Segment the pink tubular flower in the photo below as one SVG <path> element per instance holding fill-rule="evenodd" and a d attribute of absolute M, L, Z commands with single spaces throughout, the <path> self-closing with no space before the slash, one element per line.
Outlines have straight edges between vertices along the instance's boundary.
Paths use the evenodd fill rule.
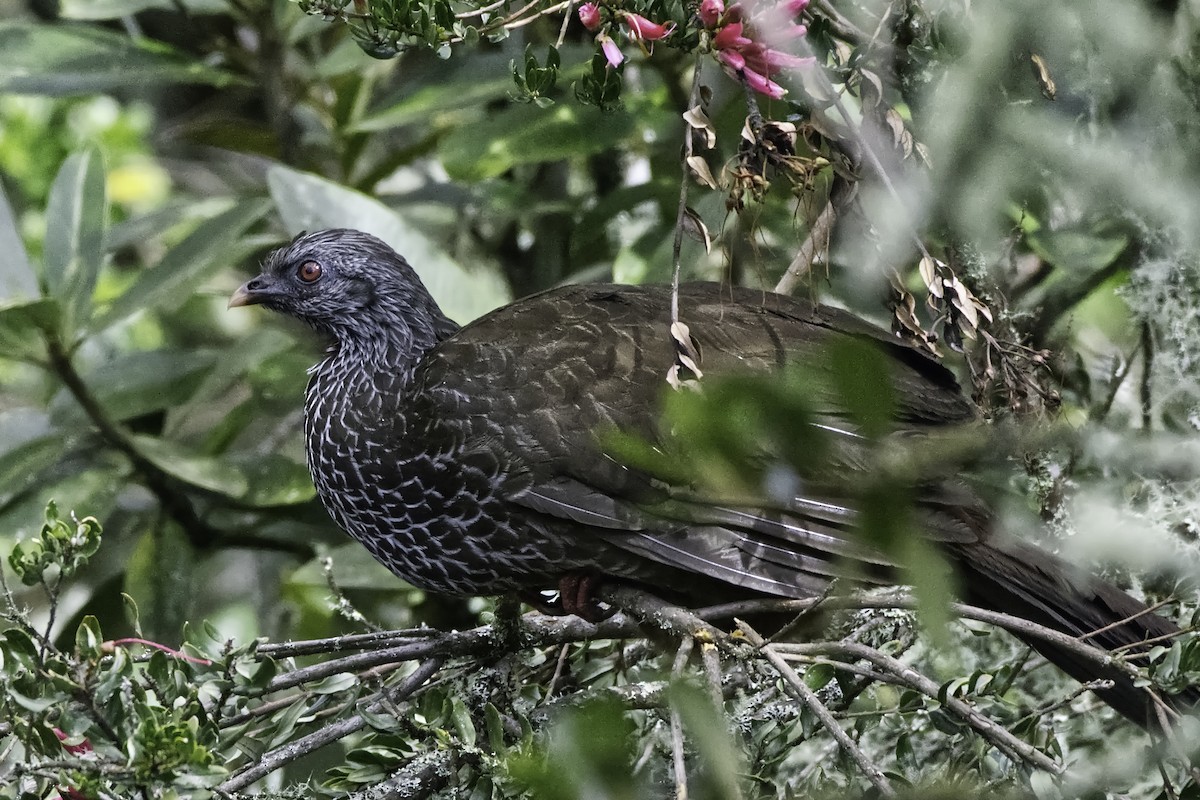
<path fill-rule="evenodd" d="M 739 49 L 750 43 L 750 40 L 742 36 L 743 28 L 743 24 L 739 22 L 725 25 L 713 38 L 713 45 L 714 49 L 721 51 L 729 49 Z"/>
<path fill-rule="evenodd" d="M 665 26 L 654 22 L 640 15 L 630 12 L 623 12 L 623 18 L 630 30 L 631 38 L 646 41 L 658 41 L 671 34 L 675 28 L 674 22 Z"/>
<path fill-rule="evenodd" d="M 717 54 L 718 60 L 724 65 L 730 68 L 733 72 L 738 73 L 745 69 L 746 65 L 745 59 L 740 53 L 735 50 L 720 50 Z"/>
<path fill-rule="evenodd" d="M 771 79 L 782 72 L 810 67 L 816 62 L 814 57 L 801 57 L 772 47 L 807 35 L 807 27 L 794 21 L 796 15 L 808 5 L 809 0 L 748 0 L 730 5 L 722 14 L 705 10 L 704 3 L 724 0 L 702 0 L 700 16 L 706 26 L 715 29 L 711 42 L 715 55 L 726 71 L 742 80 L 754 91 L 774 99 L 782 98 L 787 90 Z"/>
<path fill-rule="evenodd" d="M 611 38 L 604 34 L 599 34 L 597 40 L 601 46 L 602 51 L 610 68 L 617 68 L 624 60 L 624 56 L 616 42 Z"/>
<path fill-rule="evenodd" d="M 748 86 L 753 90 L 773 99 L 781 99 L 786 93 L 785 89 L 754 70 L 746 68 L 740 72 L 745 79 Z"/>
<path fill-rule="evenodd" d="M 699 9 L 699 16 L 703 24 L 709 28 L 715 28 L 725 10 L 723 0 L 702 0 Z"/>
<path fill-rule="evenodd" d="M 579 19 L 587 30 L 594 32 L 598 30 L 601 24 L 601 18 L 599 8 L 595 3 L 584 3 L 579 7 L 578 12 Z"/>

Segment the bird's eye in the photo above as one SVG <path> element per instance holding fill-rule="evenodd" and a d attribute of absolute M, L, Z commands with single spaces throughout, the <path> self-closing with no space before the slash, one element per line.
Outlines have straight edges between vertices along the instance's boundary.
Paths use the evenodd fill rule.
<path fill-rule="evenodd" d="M 322 268 L 319 263 L 309 260 L 302 263 L 297 271 L 297 275 L 300 280 L 306 283 L 312 283 L 317 281 L 322 275 Z"/>

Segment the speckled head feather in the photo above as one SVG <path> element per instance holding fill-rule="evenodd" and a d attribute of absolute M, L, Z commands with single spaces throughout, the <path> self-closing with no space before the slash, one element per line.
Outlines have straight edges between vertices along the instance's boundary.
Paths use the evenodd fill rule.
<path fill-rule="evenodd" d="M 332 229 L 302 234 L 286 246 L 272 252 L 265 261 L 261 274 L 239 288 L 230 305 L 258 304 L 296 318 L 334 338 L 339 345 L 362 346 L 387 340 L 407 350 L 423 351 L 458 328 L 445 317 L 417 275 L 402 256 L 377 237 L 356 230 Z"/>

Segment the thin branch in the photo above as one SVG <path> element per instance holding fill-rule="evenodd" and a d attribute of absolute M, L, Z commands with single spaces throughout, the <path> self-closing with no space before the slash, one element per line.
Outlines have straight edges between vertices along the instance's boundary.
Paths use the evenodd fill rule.
<path fill-rule="evenodd" d="M 774 292 L 781 294 L 791 294 L 805 276 L 807 276 L 819 255 L 829 250 L 833 228 L 838 218 L 838 210 L 849 196 L 852 185 L 849 180 L 840 175 L 835 175 L 825 206 L 812 224 L 806 238 L 775 287 Z"/>
<path fill-rule="evenodd" d="M 236 773 L 220 785 L 219 789 L 228 792 L 240 791 L 285 765 L 362 729 L 368 724 L 360 713 L 284 745 L 263 755 L 257 762 Z M 423 662 L 394 689 L 386 693 L 388 701 L 394 703 L 406 698 L 422 686 L 443 665 L 443 658 L 432 658 Z M 386 705 L 383 700 L 377 700 L 366 707 L 367 713 L 379 713 Z"/>
<path fill-rule="evenodd" d="M 1142 373 L 1139 394 L 1141 413 L 1142 431 L 1144 435 L 1151 432 L 1153 423 L 1152 416 L 1153 411 L 1152 394 L 1152 388 L 1154 353 L 1152 330 L 1148 320 L 1142 322 L 1140 333 L 1140 340 L 1142 359 Z"/>
<path fill-rule="evenodd" d="M 844 655 L 868 661 L 879 669 L 896 675 L 910 688 L 942 703 L 944 708 L 960 718 L 1000 750 L 1013 758 L 1055 775 L 1062 773 L 1063 767 L 1036 748 L 1023 741 L 958 697 L 943 696 L 937 683 L 911 667 L 874 648 L 857 642 L 838 642 L 777 644 L 771 646 L 779 653 L 810 653 Z"/>
<path fill-rule="evenodd" d="M 681 271 L 681 255 L 684 226 L 688 208 L 687 204 L 689 188 L 692 179 L 687 161 L 692 157 L 694 150 L 693 145 L 694 133 L 690 124 L 685 119 L 684 126 L 684 141 L 680 189 L 673 243 L 673 265 L 671 307 L 671 321 L 673 325 L 679 322 L 679 300 L 678 296 Z M 700 94 L 702 67 L 701 57 L 698 52 L 693 69 L 693 78 L 688 104 L 689 110 L 700 103 Z"/>
<path fill-rule="evenodd" d="M 831 196 L 821 212 L 813 222 L 806 238 L 775 287 L 774 292 L 780 294 L 790 294 L 807 274 L 811 271 L 812 266 L 819 254 L 827 251 L 833 226 L 838 216 Z"/>
<path fill-rule="evenodd" d="M 443 635 L 438 631 L 427 628 L 411 628 L 398 630 L 349 635 L 312 640 L 262 644 L 257 647 L 256 654 L 274 658 L 284 658 L 353 650 L 373 649 L 399 641 L 434 638 Z"/>
<path fill-rule="evenodd" d="M 672 749 L 672 760 L 675 782 L 675 800 L 688 800 L 688 789 L 685 756 L 685 748 L 682 722 L 677 703 L 672 702 L 669 715 Z M 694 644 L 694 640 L 690 635 L 681 639 L 674 661 L 672 671 L 673 679 L 677 681 L 681 678 Z"/>
<path fill-rule="evenodd" d="M 867 757 L 836 720 L 831 712 L 779 654 L 773 645 L 769 644 L 753 628 L 743 621 L 737 620 L 738 627 L 752 645 L 758 649 L 784 680 L 785 685 L 794 696 L 808 707 L 838 743 L 841 748 L 854 762 L 882 797 L 896 797 L 895 793 L 883 771 Z"/>

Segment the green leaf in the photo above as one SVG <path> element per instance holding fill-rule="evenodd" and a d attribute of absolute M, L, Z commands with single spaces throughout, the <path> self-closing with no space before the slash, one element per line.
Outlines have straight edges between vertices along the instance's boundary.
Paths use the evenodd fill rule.
<path fill-rule="evenodd" d="M 165 472 L 190 485 L 232 497 L 241 497 L 248 490 L 248 482 L 244 474 L 226 459 L 197 454 L 180 444 L 155 437 L 142 435 L 134 438 L 140 453 Z"/>
<path fill-rule="evenodd" d="M 31 265 L 18 229 L 13 210 L 0 183 L 0 251 L 4 256 L 0 261 L 0 306 L 18 301 L 36 298 L 38 294 L 37 276 Z"/>
<path fill-rule="evenodd" d="M 379 591 L 394 591 L 408 586 L 376 560 L 367 549 L 356 542 L 352 542 L 333 548 L 328 554 L 332 558 L 334 580 L 340 588 Z M 328 586 L 320 560 L 313 559 L 294 572 L 288 580 L 289 584 L 305 586 Z"/>
<path fill-rule="evenodd" d="M 156 520 L 153 528 L 145 531 L 128 557 L 122 587 L 126 596 L 139 607 L 148 611 L 138 618 L 145 637 L 152 640 L 168 642 L 177 640 L 192 610 L 194 579 L 197 562 L 195 550 L 177 524 Z"/>
<path fill-rule="evenodd" d="M 181 83 L 196 83 L 222 86 L 245 82 L 230 73 L 206 65 L 196 58 L 149 39 L 133 39 L 124 34 L 91 25 L 59 24 L 51 25 L 20 21 L 0 21 L 0 92 L 11 92 L 69 96 L 103 92 L 129 87 L 144 88 Z"/>
<path fill-rule="evenodd" d="M 894 405 L 892 388 L 888 376 L 888 364 L 877 346 L 849 337 L 838 337 L 829 343 L 827 353 L 832 381 L 840 401 L 865 436 L 875 439 L 884 436 L 892 429 Z"/>
<path fill-rule="evenodd" d="M 219 269 L 239 260 L 243 254 L 232 252 L 243 235 L 267 213 L 270 205 L 264 198 L 238 202 L 232 207 L 200 224 L 194 231 L 166 254 L 158 265 L 143 271 L 131 286 L 98 315 L 92 328 L 100 330 L 139 311 L 155 308 L 176 309 L 205 281 Z"/>
<path fill-rule="evenodd" d="M 82 620 L 77 629 L 75 638 L 76 650 L 80 657 L 88 659 L 101 656 L 101 645 L 103 640 L 98 621 L 94 615 L 86 615 Z"/>
<path fill-rule="evenodd" d="M 68 336 L 85 321 L 89 312 L 91 298 L 104 257 L 107 205 L 104 168 L 100 152 L 92 146 L 68 157 L 60 169 L 51 188 L 47 209 L 47 231 L 44 256 L 45 280 L 48 292 L 61 302 L 64 312 L 64 328 Z"/>
<path fill-rule="evenodd" d="M 36 358 L 43 354 L 45 341 L 43 333 L 57 333 L 60 319 L 60 307 L 56 300 L 48 298 L 26 301 L 18 301 L 11 305 L 5 305 L 0 301 L 0 357 L 19 358 Z"/>
<path fill-rule="evenodd" d="M 393 210 L 366 195 L 315 176 L 283 167 L 274 167 L 267 173 L 271 194 L 286 225 L 293 232 L 340 227 L 354 228 L 376 235 L 406 257 L 448 316 L 463 324 L 509 301 L 511 297 L 506 284 L 496 272 L 482 269 L 468 271 L 451 258 L 449 254 Z"/>
<path fill-rule="evenodd" d="M 296 505 L 314 499 L 316 492 L 308 469 L 304 464 L 277 453 L 254 453 L 231 458 L 237 469 L 244 475 L 247 482 L 246 491 L 238 498 L 242 503 L 256 507 L 266 507 Z"/>
<path fill-rule="evenodd" d="M 197 351 L 155 350 L 131 353 L 115 357 L 97 368 L 83 371 L 84 382 L 109 415 L 118 420 L 129 419 L 183 403 L 189 398 L 203 376 L 212 366 L 214 358 L 212 353 Z M 72 396 L 63 388 L 50 403 L 51 418 L 65 428 L 80 421 L 84 414 Z"/>
<path fill-rule="evenodd" d="M 438 149 L 443 165 L 453 178 L 466 181 L 475 181 L 498 177 L 517 165 L 550 161 L 593 154 L 614 147 L 634 135 L 637 129 L 634 117 L 626 112 L 606 112 L 594 107 L 571 104 L 559 104 L 549 111 L 532 105 L 516 105 L 488 118 L 487 123 L 461 125 L 442 140 Z"/>
<path fill-rule="evenodd" d="M 55 464 L 66 449 L 63 433 L 52 428 L 46 415 L 29 409 L 14 409 L 0 414 L 0 503 L 4 503 L 36 481 L 44 470 Z"/>

